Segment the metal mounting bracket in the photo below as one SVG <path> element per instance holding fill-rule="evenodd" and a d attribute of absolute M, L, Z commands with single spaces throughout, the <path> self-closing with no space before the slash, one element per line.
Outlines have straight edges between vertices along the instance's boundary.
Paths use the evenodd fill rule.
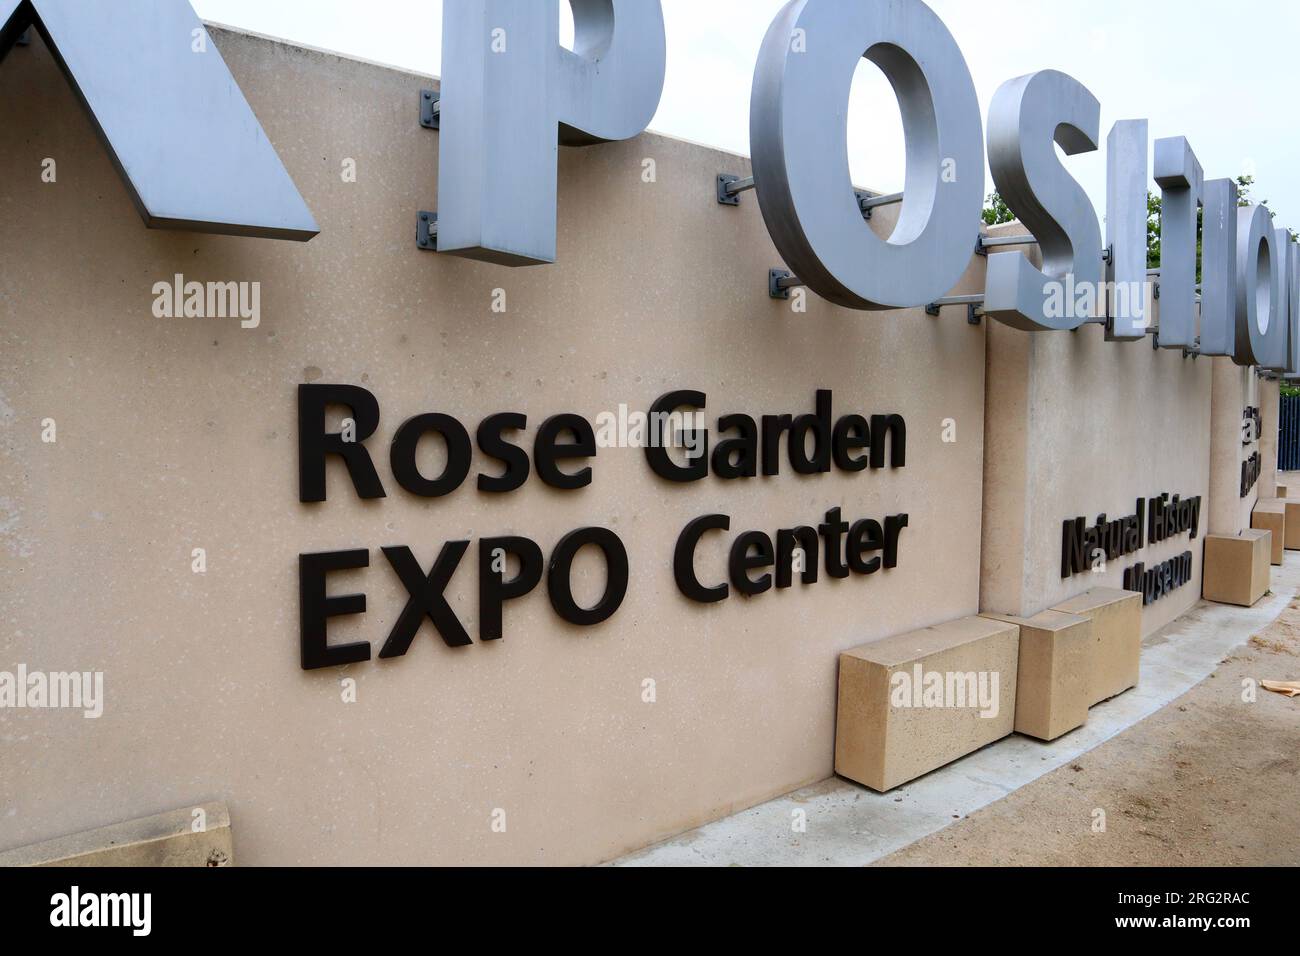
<path fill-rule="evenodd" d="M 804 285 L 801 281 L 790 272 L 785 269 L 769 269 L 768 293 L 770 298 L 785 300 L 790 299 L 790 289 Z"/>
<path fill-rule="evenodd" d="M 860 211 L 866 221 L 872 220 L 872 206 L 867 204 L 871 198 L 871 194 L 860 190 L 854 190 Z"/>
<path fill-rule="evenodd" d="M 985 298 L 983 294 L 972 294 L 942 297 L 926 305 L 925 310 L 926 314 L 932 317 L 938 317 L 942 307 L 956 305 L 965 305 L 969 308 L 967 318 L 969 324 L 980 324 L 980 319 L 983 314 L 982 310 Z"/>
<path fill-rule="evenodd" d="M 752 187 L 752 178 L 749 185 L 738 189 L 727 189 L 733 184 L 742 182 L 742 178 L 731 174 L 719 173 L 716 178 L 717 202 L 722 205 L 735 206 L 740 206 L 740 192 Z"/>
<path fill-rule="evenodd" d="M 716 199 L 718 204 L 730 206 L 740 206 L 741 193 L 755 189 L 755 181 L 752 176 L 743 178 L 733 174 L 719 173 L 716 177 Z M 901 193 L 894 196 L 877 196 L 862 190 L 854 190 L 861 214 L 868 222 L 872 217 L 872 209 L 877 206 L 901 201 Z"/>
<path fill-rule="evenodd" d="M 437 91 L 422 89 L 420 97 L 420 125 L 425 128 L 436 130 L 440 130 L 440 97 Z"/>
<path fill-rule="evenodd" d="M 438 217 L 436 212 L 421 211 L 418 215 L 417 222 L 417 245 L 420 249 L 430 251 L 437 251 L 437 221 Z"/>
<path fill-rule="evenodd" d="M 872 211 L 876 207 L 901 203 L 904 198 L 904 193 L 884 194 L 874 194 L 860 190 L 854 190 L 857 198 L 859 207 L 864 219 L 868 220 L 872 219 Z"/>

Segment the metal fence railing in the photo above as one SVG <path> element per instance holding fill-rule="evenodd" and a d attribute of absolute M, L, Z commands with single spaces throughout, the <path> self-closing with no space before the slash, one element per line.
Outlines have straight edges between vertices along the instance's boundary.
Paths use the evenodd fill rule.
<path fill-rule="evenodd" d="M 1278 470 L 1283 471 L 1293 471 L 1300 470 L 1300 396 L 1285 396 L 1280 399 L 1279 419 L 1280 417 L 1278 448 Z"/>

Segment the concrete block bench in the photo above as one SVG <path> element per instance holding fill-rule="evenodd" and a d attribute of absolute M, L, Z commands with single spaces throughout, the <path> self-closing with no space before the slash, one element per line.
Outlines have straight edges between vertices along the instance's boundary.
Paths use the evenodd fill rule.
<path fill-rule="evenodd" d="M 1253 510 L 1251 524 L 1253 529 L 1270 531 L 1271 537 L 1271 564 L 1282 565 L 1287 535 L 1286 531 L 1288 506 L 1286 501 L 1279 499 L 1260 499 Z M 1296 522 L 1296 533 L 1300 536 L 1300 507 L 1297 507 Z"/>
<path fill-rule="evenodd" d="M 1019 628 L 1015 624 L 981 617 L 969 617 L 887 638 L 840 654 L 835 768 L 839 774 L 883 793 L 1012 733 L 1015 720 Z"/>
<path fill-rule="evenodd" d="M 1278 500 L 1283 502 L 1287 519 L 1284 546 L 1285 550 L 1300 550 L 1300 498 L 1295 499 L 1279 496 Z"/>
<path fill-rule="evenodd" d="M 1091 622 L 1091 646 L 1088 654 L 1089 660 L 1086 697 L 1089 708 L 1138 684 L 1140 665 L 1142 595 L 1136 592 L 1107 588 L 1095 588 L 1055 606 L 1052 610 L 1086 618 Z"/>
<path fill-rule="evenodd" d="M 1028 618 L 999 615 L 984 615 L 991 619 L 1016 624 L 1020 631 L 1014 727 L 1016 732 L 1047 741 L 1053 740 L 1085 723 L 1089 706 L 1090 677 L 1094 644 L 1091 619 L 1083 616 L 1050 610 Z"/>
<path fill-rule="evenodd" d="M 1213 535 L 1206 536 L 1203 577 L 1203 596 L 1209 601 L 1248 607 L 1258 602 L 1268 590 L 1270 581 L 1270 567 L 1272 548 L 1271 533 L 1266 530 L 1247 529 L 1235 536 Z"/>

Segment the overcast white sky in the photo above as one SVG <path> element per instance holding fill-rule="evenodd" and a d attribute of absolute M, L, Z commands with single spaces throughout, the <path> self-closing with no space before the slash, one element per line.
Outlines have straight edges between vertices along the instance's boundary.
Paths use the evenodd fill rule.
<path fill-rule="evenodd" d="M 1300 30 L 1300 2 L 1286 0 L 929 0 L 962 47 L 985 114 L 993 93 L 1004 80 L 1043 68 L 1060 69 L 1084 83 L 1101 102 L 1103 146 L 1097 153 L 1069 159 L 1066 164 L 1087 189 L 1102 216 L 1105 197 L 1104 137 L 1116 119 L 1149 118 L 1152 137 L 1186 135 L 1211 179 L 1249 172 L 1257 177 L 1256 199 L 1268 199 L 1281 224 L 1300 229 L 1300 189 L 1291 173 L 1300 168 L 1300 136 L 1295 119 L 1299 72 L 1293 67 Z M 748 155 L 748 108 L 753 66 L 764 31 L 785 0 L 663 0 L 668 46 L 666 88 L 651 129 Z M 191 0 L 202 18 L 437 76 L 441 59 L 441 0 Z M 850 102 L 850 159 L 855 182 L 889 192 L 903 188 L 902 124 L 888 84 L 874 66 L 863 62 Z M 567 3 L 561 2 L 562 39 L 573 35 Z"/>

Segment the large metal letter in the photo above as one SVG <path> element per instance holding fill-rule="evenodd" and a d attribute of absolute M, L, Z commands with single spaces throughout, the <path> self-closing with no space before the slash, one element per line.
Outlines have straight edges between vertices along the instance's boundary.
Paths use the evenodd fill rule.
<path fill-rule="evenodd" d="M 1285 246 L 1287 252 L 1289 268 L 1288 297 L 1288 345 L 1286 374 L 1288 378 L 1300 374 L 1300 244 L 1290 241 L 1289 236 Z"/>
<path fill-rule="evenodd" d="M 984 160 L 979 108 L 973 82 L 959 47 L 939 18 L 921 0 L 883 0 L 849 3 L 791 0 L 774 19 L 760 49 L 752 90 L 750 124 L 754 179 L 762 213 L 772 239 L 787 264 L 812 290 L 832 302 L 858 310 L 922 306 L 951 290 L 969 265 L 978 232 L 983 189 Z M 863 57 L 877 65 L 892 84 L 901 111 L 906 149 L 905 196 L 893 234 L 885 241 L 863 220 L 849 173 L 846 117 L 852 74 Z"/>
<path fill-rule="evenodd" d="M 987 272 L 985 311 L 1006 324 L 1027 331 L 1066 330 L 1077 328 L 1095 315 L 1100 297 L 1103 262 L 1100 225 L 1088 196 L 1059 161 L 1054 147 L 1058 144 L 1068 156 L 1095 150 L 1099 139 L 1100 107 L 1095 97 L 1079 82 L 1059 71 L 1045 70 L 1007 81 L 995 93 L 988 115 L 989 165 L 999 193 L 1039 242 L 1044 269 L 1039 270 L 1021 253 L 990 255 Z"/>
<path fill-rule="evenodd" d="M 443 7 L 443 72 L 440 101 L 437 250 L 516 267 L 555 261 L 558 144 L 577 146 L 631 138 L 642 132 L 655 113 L 662 93 L 665 65 L 665 35 L 660 0 L 571 0 L 575 26 L 574 52 L 561 48 L 558 34 L 559 0 L 448 0 Z"/>
<path fill-rule="evenodd" d="M 1196 328 L 1195 309 L 1198 259 L 1197 242 L 1198 213 L 1204 194 L 1204 176 L 1202 168 L 1186 139 L 1181 136 L 1157 140 L 1155 146 L 1155 178 L 1162 190 L 1161 221 L 1160 304 L 1159 346 L 1168 349 L 1191 349 L 1195 346 Z"/>
<path fill-rule="evenodd" d="M 147 227 L 308 241 L 320 230 L 197 15 L 185 0 L 123 0 L 89 3 L 84 0 L 0 0 L 0 57 L 28 25 L 37 28 L 91 116 Z"/>
<path fill-rule="evenodd" d="M 1286 274 L 1281 257 L 1286 254 L 1285 246 L 1279 245 L 1268 210 L 1262 206 L 1247 206 L 1238 210 L 1238 278 L 1235 351 L 1233 359 L 1237 365 L 1271 368 L 1286 360 L 1281 354 L 1287 343 L 1284 297 L 1290 294 L 1284 286 Z"/>
<path fill-rule="evenodd" d="M 1276 257 L 1280 273 L 1275 291 L 1276 309 L 1272 312 L 1270 324 L 1266 337 L 1267 341 L 1265 360 L 1258 363 L 1261 368 L 1285 374 L 1291 370 L 1291 329 L 1295 321 L 1292 314 L 1291 293 L 1294 283 L 1292 271 L 1295 263 L 1289 231 L 1284 228 L 1273 229 L 1274 243 L 1272 253 Z"/>
<path fill-rule="evenodd" d="M 1202 260 L 1199 353 L 1211 356 L 1233 356 L 1236 350 L 1238 189 L 1235 180 L 1218 179 L 1205 182 L 1202 221 Z"/>
<path fill-rule="evenodd" d="M 1105 272 L 1109 297 L 1107 339 L 1114 341 L 1143 340 L 1151 323 L 1148 298 L 1150 286 L 1147 279 L 1147 268 L 1149 148 L 1148 122 L 1144 119 L 1120 121 L 1114 125 L 1107 139 L 1107 201 L 1106 234 L 1110 255 Z"/>

